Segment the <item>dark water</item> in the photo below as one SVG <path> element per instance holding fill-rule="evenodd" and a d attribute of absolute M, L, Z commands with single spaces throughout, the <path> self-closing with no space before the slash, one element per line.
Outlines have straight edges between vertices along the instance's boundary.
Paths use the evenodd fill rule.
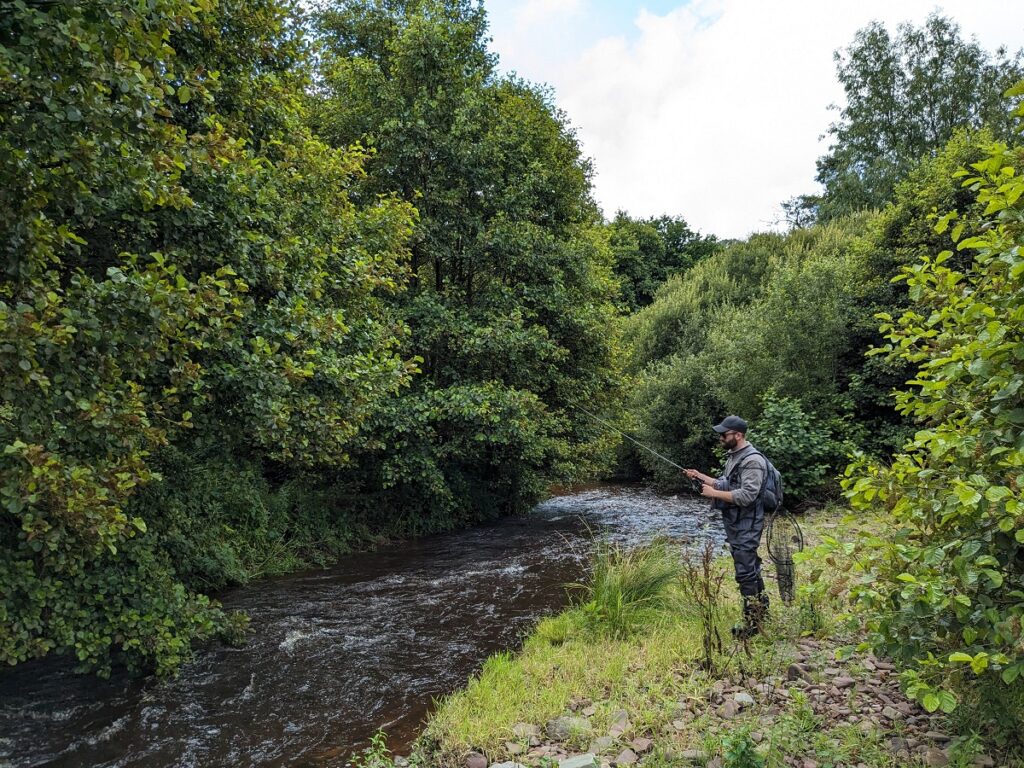
<path fill-rule="evenodd" d="M 613 540 L 634 545 L 660 532 L 682 540 L 723 539 L 718 517 L 709 517 L 703 500 L 659 496 L 640 488 L 604 486 L 552 498 L 528 516 L 350 558 L 336 568 L 268 580 L 222 597 L 226 606 L 250 613 L 254 634 L 244 649 L 216 647 L 203 651 L 170 683 L 116 676 L 107 681 L 70 674 L 63 665 L 48 660 L 0 673 L 0 766 L 339 766 L 379 728 L 387 730 L 390 748 L 399 753 L 406 749 L 435 698 L 461 688 L 491 652 L 516 647 L 539 617 L 558 611 L 566 602 L 564 584 L 580 579 L 591 530 L 604 530 Z"/>

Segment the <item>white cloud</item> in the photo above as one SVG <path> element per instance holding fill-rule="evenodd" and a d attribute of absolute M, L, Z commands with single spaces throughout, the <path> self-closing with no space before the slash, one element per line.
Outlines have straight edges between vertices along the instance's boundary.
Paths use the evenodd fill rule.
<path fill-rule="evenodd" d="M 848 45 L 856 30 L 875 18 L 891 26 L 907 20 L 919 25 L 936 6 L 928 0 L 811 3 L 800 0 L 698 0 L 661 16 L 640 10 L 629 33 L 583 42 L 572 39 L 572 26 L 557 26 L 562 44 L 552 47 L 551 19 L 565 13 L 583 15 L 596 12 L 576 0 L 533 0 L 520 9 L 515 32 L 506 35 L 493 23 L 494 43 L 504 66 L 555 87 L 557 101 L 576 126 L 585 152 L 596 165 L 595 193 L 607 216 L 621 208 L 636 216 L 675 214 L 684 216 L 693 227 L 724 237 L 742 237 L 767 228 L 780 217 L 779 203 L 794 195 L 814 190 L 815 161 L 827 148 L 819 138 L 837 115 L 826 108 L 843 100 L 832 60 L 833 50 Z M 1024 5 L 986 0 L 956 0 L 938 9 L 957 20 L 966 36 L 975 35 L 989 51 L 1004 43 L 1013 50 L 1024 44 Z"/>

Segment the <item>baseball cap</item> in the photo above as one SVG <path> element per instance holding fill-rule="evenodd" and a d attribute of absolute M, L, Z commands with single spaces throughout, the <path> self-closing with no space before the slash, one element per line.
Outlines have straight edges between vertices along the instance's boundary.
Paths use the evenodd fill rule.
<path fill-rule="evenodd" d="M 730 431 L 734 431 L 746 434 L 748 427 L 747 422 L 743 419 L 734 415 L 729 415 L 718 424 L 713 426 L 714 431 L 720 434 Z"/>

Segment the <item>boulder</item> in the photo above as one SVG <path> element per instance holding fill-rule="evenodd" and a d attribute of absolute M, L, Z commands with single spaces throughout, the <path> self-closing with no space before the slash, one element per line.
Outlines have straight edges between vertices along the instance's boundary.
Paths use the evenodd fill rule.
<path fill-rule="evenodd" d="M 559 768 L 600 768 L 600 764 L 594 754 L 587 753 L 580 755 L 572 756 L 559 761 Z"/>
<path fill-rule="evenodd" d="M 744 691 L 736 692 L 733 697 L 734 701 L 742 708 L 751 707 L 755 704 L 753 697 L 748 693 Z"/>

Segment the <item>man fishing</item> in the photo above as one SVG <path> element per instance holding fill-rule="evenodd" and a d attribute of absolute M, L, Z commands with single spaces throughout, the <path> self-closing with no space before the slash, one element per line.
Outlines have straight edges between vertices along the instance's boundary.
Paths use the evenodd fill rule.
<path fill-rule="evenodd" d="M 721 510 L 727 539 L 734 565 L 736 581 L 743 599 L 743 623 L 733 628 L 733 634 L 739 638 L 746 639 L 758 633 L 768 612 L 769 600 L 761 574 L 761 559 L 757 554 L 764 524 L 765 512 L 761 499 L 761 492 L 768 472 L 767 459 L 746 440 L 747 422 L 738 416 L 731 415 L 713 427 L 728 453 L 723 475 L 716 479 L 695 469 L 683 469 L 687 477 L 701 481 L 701 494 L 711 499 L 713 507 Z"/>

